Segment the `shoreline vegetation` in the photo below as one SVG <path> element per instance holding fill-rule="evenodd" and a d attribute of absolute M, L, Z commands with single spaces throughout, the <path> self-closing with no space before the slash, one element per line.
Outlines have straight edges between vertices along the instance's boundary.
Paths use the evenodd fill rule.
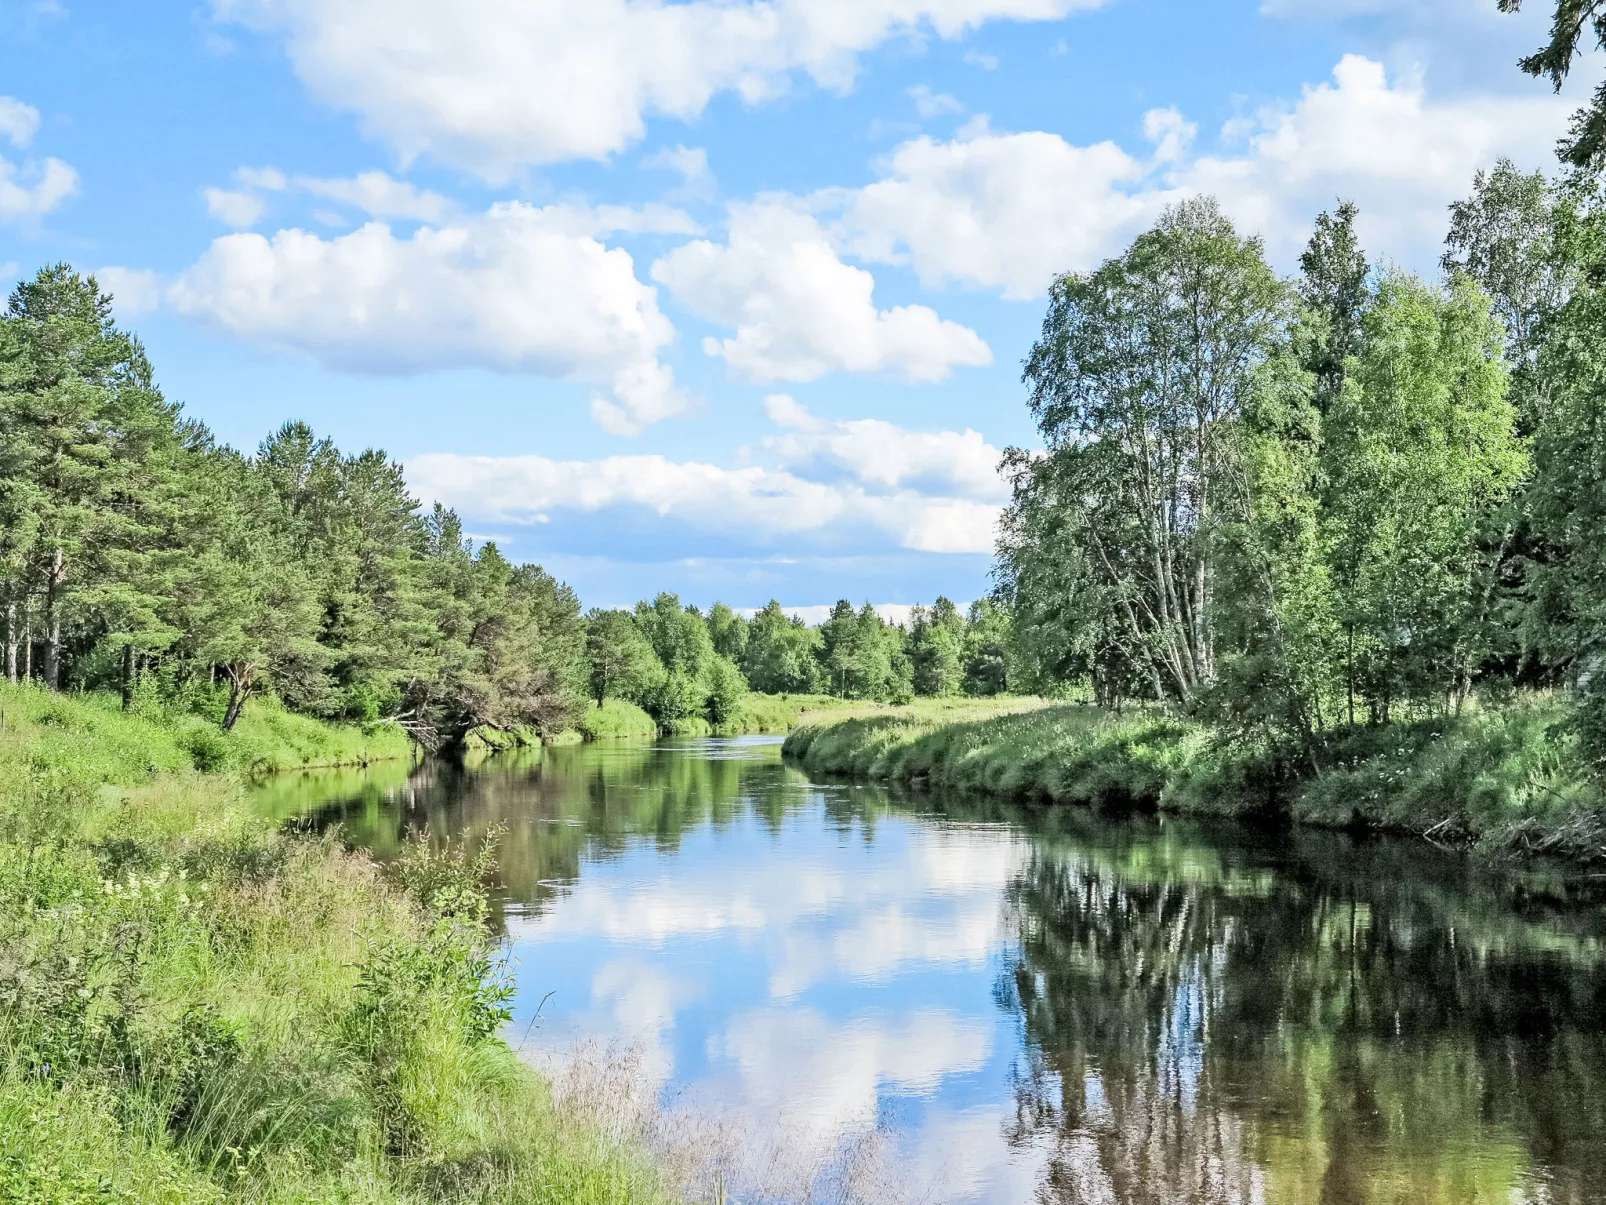
<path fill-rule="evenodd" d="M 645 1147 L 570 1110 L 500 1036 L 511 989 L 487 921 L 484 859 L 416 844 L 385 871 L 331 839 L 288 833 L 248 808 L 240 775 L 249 766 L 290 766 L 403 753 L 364 733 L 253 706 L 219 747 L 199 754 L 194 716 L 124 713 L 116 700 L 0 684 L 0 1153 L 0 1199 L 29 1203 L 384 1202 L 655 1202 L 675 1199 Z"/>
<path fill-rule="evenodd" d="M 1484 854 L 1546 854 L 1583 862 L 1606 862 L 1606 800 L 1584 766 L 1565 702 L 1535 694 L 1500 706 L 1469 706 L 1459 715 L 1331 731 L 1307 757 L 1293 759 L 1162 707 L 1139 707 L 1118 713 L 1086 704 L 1025 700 L 923 702 L 870 715 L 824 715 L 789 734 L 782 751 L 808 771 L 916 786 L 928 785 L 1061 805 L 1081 805 L 1116 811 L 1146 811 L 1414 835 L 1446 847 L 1474 849 Z"/>
<path fill-rule="evenodd" d="M 357 731 L 404 734 L 424 750 L 454 755 L 495 747 L 616 736 L 784 731 L 825 695 L 868 702 L 950 693 L 997 694 L 1007 687 L 1011 622 L 994 600 L 979 600 L 964 612 L 943 596 L 897 625 L 844 599 L 813 627 L 774 600 L 749 615 L 717 601 L 705 611 L 666 590 L 629 608 L 583 608 L 577 592 L 535 564 L 511 562 L 492 540 L 475 540 L 452 509 L 424 506 L 409 491 L 402 466 L 379 449 L 345 452 L 301 422 L 287 421 L 249 453 L 230 448 L 163 394 L 139 337 L 119 325 L 98 280 L 57 262 L 15 286 L 0 320 L 0 677 L 69 694 L 115 695 L 124 712 L 187 714 L 183 740 L 218 750 L 251 744 L 228 739 L 254 704 Z"/>

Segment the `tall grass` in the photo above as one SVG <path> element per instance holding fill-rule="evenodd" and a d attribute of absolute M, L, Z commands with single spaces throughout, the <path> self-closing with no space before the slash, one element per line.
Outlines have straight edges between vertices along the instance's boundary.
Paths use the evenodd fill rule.
<path fill-rule="evenodd" d="M 349 765 L 408 756 L 408 738 L 395 726 L 334 725 L 284 710 L 269 698 L 252 702 L 232 732 L 225 732 L 209 717 L 144 699 L 132 711 L 124 711 L 117 696 L 105 693 L 61 694 L 30 684 L 0 683 L 0 759 L 25 746 L 27 760 L 45 770 L 67 765 L 105 781 L 132 781 L 145 774 L 189 770 L 270 772 L 294 767 Z"/>
<path fill-rule="evenodd" d="M 1233 737 L 1159 708 L 1117 715 L 1082 705 L 1003 704 L 993 716 L 923 704 L 867 716 L 825 716 L 790 735 L 784 749 L 808 770 L 989 792 L 1061 803 L 1157 809 L 1189 814 L 1287 819 L 1320 826 L 1414 833 L 1442 843 L 1606 860 L 1606 804 L 1598 784 L 1585 775 L 1564 701 L 1537 695 L 1430 721 L 1339 730 L 1324 733 L 1313 750 L 1294 758 L 1288 751 Z"/>
<path fill-rule="evenodd" d="M 640 1144 L 593 1133 L 563 1117 L 546 1084 L 499 1037 L 507 992 L 478 882 L 485 867 L 453 854 L 415 853 L 384 873 L 331 840 L 285 835 L 249 810 L 236 775 L 201 772 L 183 717 L 123 714 L 107 700 L 52 697 L 28 688 L 0 688 L 0 750 L 0 1202 L 658 1202 L 669 1195 Z M 270 709 L 257 709 L 225 747 L 222 764 L 245 768 L 376 754 L 374 734 L 316 728 Z"/>
<path fill-rule="evenodd" d="M 638 705 L 622 700 L 609 698 L 600 706 L 588 705 L 578 719 L 573 739 L 593 740 L 623 738 L 650 738 L 661 734 L 687 736 L 726 736 L 787 733 L 811 717 L 823 712 L 861 711 L 876 705 L 850 702 L 824 695 L 800 694 L 775 695 L 751 692 L 743 696 L 732 715 L 717 725 L 700 716 L 685 716 L 662 727 Z"/>
<path fill-rule="evenodd" d="M 577 730 L 587 740 L 609 739 L 633 737 L 652 737 L 657 735 L 658 727 L 653 718 L 637 705 L 626 700 L 609 698 L 601 706 L 589 705 L 578 719 Z"/>

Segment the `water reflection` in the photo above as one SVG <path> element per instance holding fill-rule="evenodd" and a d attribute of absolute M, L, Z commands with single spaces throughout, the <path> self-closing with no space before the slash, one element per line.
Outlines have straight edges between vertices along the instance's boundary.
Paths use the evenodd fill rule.
<path fill-rule="evenodd" d="M 326 780 L 310 776 L 269 783 L 262 805 L 280 815 L 306 814 L 387 856 L 412 826 L 472 839 L 504 824 L 499 905 L 518 963 L 521 1033 L 550 992 L 535 1033 L 544 1042 L 625 1035 L 643 1044 L 648 1070 L 673 1098 L 734 1109 L 825 1144 L 851 1125 L 894 1124 L 914 1177 L 940 1181 L 945 1199 L 997 1202 L 1494 1202 L 1606 1202 L 1606 926 L 1597 883 L 1554 871 L 1495 874 L 1421 847 L 1316 834 L 1270 836 L 1148 820 L 1113 822 L 1081 810 L 1049 813 L 809 781 L 781 764 L 771 742 L 711 742 L 560 749 L 464 771 L 431 764 Z"/>

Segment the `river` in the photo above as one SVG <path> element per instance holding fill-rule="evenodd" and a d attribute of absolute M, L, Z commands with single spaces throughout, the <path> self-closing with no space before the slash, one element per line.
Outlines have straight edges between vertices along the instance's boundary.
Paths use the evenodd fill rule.
<path fill-rule="evenodd" d="M 782 1134 L 785 1150 L 853 1150 L 872 1133 L 910 1199 L 1005 1205 L 1027 1202 L 1382 1205 L 1606 1201 L 1606 880 L 1557 868 L 1496 869 L 1417 843 L 1248 830 L 813 781 L 782 761 L 775 739 L 593 744 L 493 759 L 468 771 L 434 763 L 279 777 L 259 791 L 264 810 L 329 826 L 386 858 L 413 828 L 472 841 L 503 825 L 495 905 L 518 985 L 509 1039 L 546 1052 L 613 1043 L 672 1109 L 736 1119 L 750 1133 Z"/>

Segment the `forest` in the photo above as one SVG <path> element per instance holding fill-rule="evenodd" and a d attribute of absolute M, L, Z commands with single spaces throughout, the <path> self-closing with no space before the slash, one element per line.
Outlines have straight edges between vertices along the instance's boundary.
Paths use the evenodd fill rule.
<path fill-rule="evenodd" d="M 1430 720 L 1540 692 L 1563 701 L 1570 753 L 1598 767 L 1606 753 L 1606 683 L 1599 678 L 1606 624 L 1601 525 L 1606 500 L 1602 348 L 1606 348 L 1606 209 L 1592 173 L 1554 182 L 1501 162 L 1452 207 L 1439 280 L 1367 260 L 1352 204 L 1321 214 L 1292 280 L 1278 278 L 1257 239 L 1238 232 L 1210 198 L 1185 201 L 1098 270 L 1061 276 L 1023 374 L 1044 450 L 1007 453 L 1015 493 L 1001 536 L 997 594 L 1011 615 L 1018 682 L 1044 686 L 1081 680 L 1106 707 L 1135 699 L 1161 700 L 1212 724 L 1223 739 L 1251 742 L 1320 776 L 1329 735 L 1359 727 Z"/>
<path fill-rule="evenodd" d="M 52 264 L 15 289 L 0 325 L 0 579 L 6 676 L 61 690 L 106 690 L 211 717 L 228 730 L 258 694 L 316 718 L 395 725 L 426 748 L 458 748 L 472 731 L 492 729 L 550 738 L 610 699 L 629 701 L 666 729 L 691 716 L 721 725 L 749 691 L 894 701 L 920 696 L 1085 693 L 1104 707 L 1160 701 L 1319 774 L 1324 733 L 1437 716 L 1535 691 L 1563 695 L 1580 758 L 1606 758 L 1606 684 L 1597 680 L 1606 634 L 1606 581 L 1597 534 L 1606 503 L 1601 422 L 1606 313 L 1606 210 L 1593 175 L 1552 181 L 1501 162 L 1454 206 L 1437 281 L 1367 259 L 1349 203 L 1321 214 L 1291 280 L 1206 197 L 1183 202 L 1099 269 L 1059 277 L 1023 375 L 1043 448 L 1008 450 L 1002 468 L 1014 486 L 1001 526 L 995 593 L 962 611 L 944 597 L 898 626 L 844 599 L 814 628 L 772 603 L 748 617 L 721 603 L 705 612 L 666 592 L 629 610 L 590 609 L 549 573 L 468 538 L 456 514 L 411 497 L 401 465 L 375 449 L 346 454 L 301 422 L 287 422 L 247 455 L 225 446 L 162 394 L 140 340 L 118 326 L 95 278 Z"/>
<path fill-rule="evenodd" d="M 944 598 L 898 627 L 844 600 L 818 628 L 788 617 L 775 601 L 749 619 L 720 603 L 704 614 L 667 592 L 630 610 L 591 609 L 538 566 L 512 564 L 492 542 L 474 543 L 452 510 L 422 507 L 409 493 L 401 465 L 377 450 L 346 454 L 301 422 L 287 422 L 248 456 L 222 444 L 162 394 L 140 340 L 118 326 L 96 280 L 56 263 L 15 288 L 0 324 L 0 601 L 6 676 L 60 690 L 114 690 L 129 709 L 142 699 L 207 716 L 231 730 L 252 697 L 269 695 L 291 710 L 326 719 L 397 726 L 428 748 L 453 748 L 478 728 L 552 736 L 571 727 L 588 701 L 629 700 L 666 727 L 690 715 L 721 724 L 748 690 L 894 700 L 918 694 L 996 694 L 1006 688 L 1009 630 L 1006 612 L 986 599 L 963 614 Z"/>

